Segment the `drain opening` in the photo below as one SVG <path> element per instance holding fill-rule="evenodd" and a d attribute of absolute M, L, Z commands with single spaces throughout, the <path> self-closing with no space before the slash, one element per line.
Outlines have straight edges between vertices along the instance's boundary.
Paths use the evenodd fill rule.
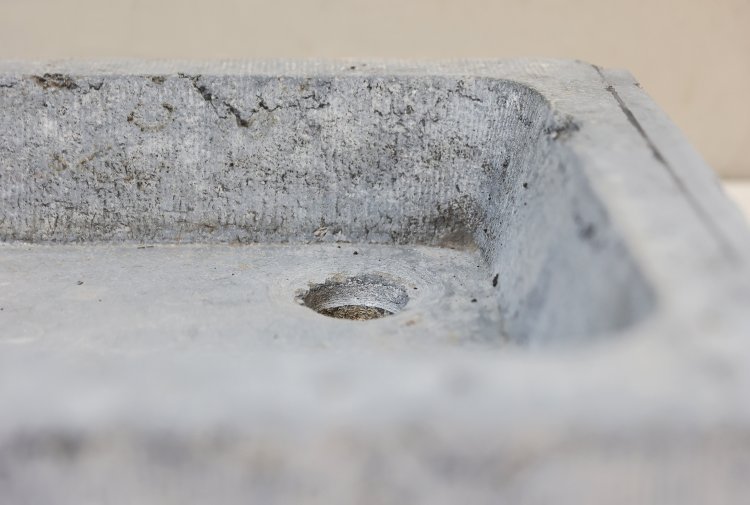
<path fill-rule="evenodd" d="M 300 296 L 301 302 L 306 306 L 325 316 L 341 319 L 358 320 L 368 320 L 381 318 L 395 313 L 403 309 L 409 299 L 404 288 L 380 276 L 367 274 L 343 279 L 330 279 L 321 284 L 312 285 L 308 291 Z"/>

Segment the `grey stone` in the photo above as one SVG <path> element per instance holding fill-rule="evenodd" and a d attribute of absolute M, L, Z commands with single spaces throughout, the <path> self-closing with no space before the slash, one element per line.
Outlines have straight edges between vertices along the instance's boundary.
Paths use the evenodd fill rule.
<path fill-rule="evenodd" d="M 745 475 L 750 467 L 750 234 L 738 210 L 725 198 L 713 174 L 627 72 L 604 70 L 579 61 L 407 63 L 366 61 L 190 63 L 186 62 L 0 63 L 0 494 L 14 502 L 263 503 L 742 503 L 750 491 Z M 325 316 L 330 308 L 379 319 L 353 322 Z"/>

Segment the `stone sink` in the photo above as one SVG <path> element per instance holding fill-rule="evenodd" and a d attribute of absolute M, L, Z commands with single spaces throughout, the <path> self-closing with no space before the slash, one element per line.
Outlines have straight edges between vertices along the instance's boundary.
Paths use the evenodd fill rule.
<path fill-rule="evenodd" d="M 750 235 L 739 212 L 724 195 L 715 176 L 629 73 L 574 61 L 532 60 L 413 63 L 353 61 L 155 62 L 0 62 L 0 503 L 226 504 L 632 504 L 746 503 L 750 490 Z"/>

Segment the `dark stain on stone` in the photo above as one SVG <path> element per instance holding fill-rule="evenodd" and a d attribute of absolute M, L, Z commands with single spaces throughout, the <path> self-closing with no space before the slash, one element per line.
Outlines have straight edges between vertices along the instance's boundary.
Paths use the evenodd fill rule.
<path fill-rule="evenodd" d="M 577 233 L 580 238 L 586 241 L 592 241 L 595 237 L 597 230 L 595 224 L 585 219 L 576 213 L 573 217 L 574 222 L 576 227 Z"/>
<path fill-rule="evenodd" d="M 495 275 L 492 280 L 492 285 L 493 287 L 497 287 L 498 284 L 499 274 L 495 274 Z"/>
<path fill-rule="evenodd" d="M 576 132 L 580 129 L 579 125 L 570 117 L 565 117 L 560 119 L 545 129 L 545 134 L 554 140 L 565 140 L 572 136 Z"/>
<path fill-rule="evenodd" d="M 163 130 L 173 118 L 172 116 L 175 109 L 174 106 L 164 101 L 161 105 L 161 107 L 168 112 L 160 114 L 160 117 L 148 119 L 144 119 L 139 109 L 143 107 L 143 104 L 139 103 L 135 109 L 128 114 L 127 121 L 135 125 L 144 133 L 155 132 Z"/>
<path fill-rule="evenodd" d="M 235 117 L 237 126 L 245 128 L 249 127 L 249 120 L 242 118 L 240 111 L 229 103 L 224 102 L 224 103 L 232 115 Z"/>
<path fill-rule="evenodd" d="M 32 78 L 36 84 L 40 86 L 44 89 L 48 89 L 52 88 L 57 89 L 62 89 L 73 90 L 79 87 L 73 79 L 66 75 L 58 73 L 46 73 L 42 76 L 33 75 Z"/>
<path fill-rule="evenodd" d="M 580 237 L 586 240 L 589 240 L 593 238 L 596 232 L 596 228 L 593 224 L 589 223 L 581 228 L 579 232 Z"/>
<path fill-rule="evenodd" d="M 52 170 L 59 172 L 66 170 L 69 166 L 68 162 L 63 158 L 61 154 L 57 153 L 53 155 L 51 166 Z"/>
<path fill-rule="evenodd" d="M 83 167 L 94 160 L 99 154 L 110 149 L 108 146 L 107 148 L 100 150 L 95 151 L 90 154 L 86 156 L 85 156 L 78 161 L 78 165 L 79 167 Z"/>
<path fill-rule="evenodd" d="M 461 195 L 449 202 L 438 204 L 436 208 L 436 216 L 425 219 L 423 227 L 433 232 L 433 237 L 428 241 L 443 247 L 458 249 L 473 249 L 476 245 L 473 235 L 477 228 L 476 224 L 480 221 L 480 210 L 475 201 L 468 195 Z"/>

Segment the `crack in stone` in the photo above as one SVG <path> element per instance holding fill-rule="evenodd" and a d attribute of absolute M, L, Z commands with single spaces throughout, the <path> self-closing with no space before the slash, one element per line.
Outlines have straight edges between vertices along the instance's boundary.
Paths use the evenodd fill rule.
<path fill-rule="evenodd" d="M 225 100 L 223 103 L 225 105 L 235 118 L 238 126 L 246 128 L 250 125 L 248 119 L 243 119 L 239 110 L 227 102 Z"/>
<path fill-rule="evenodd" d="M 482 103 L 483 100 L 475 96 L 471 95 L 467 93 L 465 88 L 465 84 L 463 80 L 459 80 L 456 85 L 455 93 L 461 97 L 468 99 L 474 102 Z"/>
<path fill-rule="evenodd" d="M 198 82 L 201 76 L 199 75 L 195 76 L 191 76 L 181 73 L 177 74 L 181 78 L 189 80 L 194 88 L 207 103 L 212 106 L 212 107 L 219 117 L 221 117 L 218 112 L 213 101 L 213 97 L 207 87 L 199 84 Z"/>
<path fill-rule="evenodd" d="M 260 95 L 255 95 L 258 99 L 258 105 L 252 109 L 247 117 L 244 117 L 241 111 L 226 100 L 219 101 L 235 119 L 237 126 L 245 128 L 249 127 L 252 117 L 257 113 L 262 110 L 270 113 L 283 108 L 292 108 L 303 109 L 298 99 L 296 103 L 285 106 L 280 104 L 272 107 L 268 105 Z M 185 74 L 179 73 L 178 76 L 189 80 L 194 88 L 201 96 L 214 110 L 217 116 L 222 119 L 226 119 L 227 116 L 220 114 L 216 104 L 218 97 L 211 92 L 206 85 L 199 83 L 201 75 L 191 76 Z M 311 94 L 300 97 L 302 99 L 311 99 L 317 104 L 312 107 L 304 107 L 304 109 L 313 110 L 327 108 L 330 104 L 321 100 L 317 96 L 315 92 Z"/>

